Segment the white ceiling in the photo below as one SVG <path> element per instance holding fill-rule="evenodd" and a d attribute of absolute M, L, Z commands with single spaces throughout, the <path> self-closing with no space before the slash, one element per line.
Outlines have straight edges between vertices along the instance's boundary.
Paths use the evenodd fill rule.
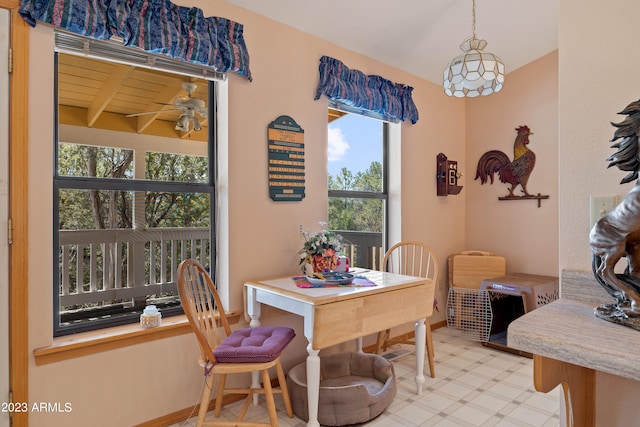
<path fill-rule="evenodd" d="M 404 70 L 438 84 L 442 84 L 443 70 L 453 58 L 461 53 L 459 45 L 472 35 L 472 0 L 230 0 L 226 1 L 380 61 Z M 476 0 L 476 37 L 487 41 L 486 51 L 494 54 L 501 58 L 508 73 L 553 51 L 558 48 L 558 0 Z"/>

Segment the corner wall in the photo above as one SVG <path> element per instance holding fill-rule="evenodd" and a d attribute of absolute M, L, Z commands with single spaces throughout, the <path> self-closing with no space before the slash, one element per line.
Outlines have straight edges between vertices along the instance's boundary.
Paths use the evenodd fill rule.
<path fill-rule="evenodd" d="M 519 69 L 507 74 L 504 87 L 500 92 L 489 96 L 468 99 L 466 106 L 466 158 L 464 182 L 467 199 L 466 214 L 466 250 L 486 250 L 505 257 L 507 272 L 558 276 L 558 122 L 558 51 L 554 51 Z M 509 185 L 501 182 L 495 173 L 493 185 L 490 180 L 483 185 L 479 179 L 475 180 L 478 161 L 485 152 L 492 150 L 502 150 L 510 159 L 514 159 L 513 146 L 516 135 L 515 127 L 527 124 L 533 133 L 528 148 L 536 154 L 536 162 L 527 185 L 528 192 L 533 195 L 548 195 L 550 199 L 542 200 L 539 208 L 536 200 L 498 200 L 499 197 L 507 196 Z M 519 185 L 513 195 L 523 195 Z"/>
<path fill-rule="evenodd" d="M 630 103 L 640 98 L 640 76 L 638 72 L 640 48 L 636 42 L 635 18 L 640 11 L 640 4 L 629 0 L 614 0 L 606 5 L 596 0 L 568 0 L 560 2 L 560 98 L 559 157 L 561 166 L 559 170 L 561 205 L 560 203 L 560 268 L 590 270 L 591 252 L 588 244 L 589 226 L 589 195 L 616 195 L 622 198 L 636 182 L 623 185 L 618 183 L 627 174 L 615 167 L 608 170 L 607 158 L 616 151 L 610 147 L 615 128 L 609 123 L 621 121 L 626 116 L 616 114 Z"/>

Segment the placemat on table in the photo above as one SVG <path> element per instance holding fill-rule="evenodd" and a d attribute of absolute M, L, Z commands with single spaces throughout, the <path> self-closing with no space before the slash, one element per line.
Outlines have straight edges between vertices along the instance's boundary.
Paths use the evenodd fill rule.
<path fill-rule="evenodd" d="M 307 280 L 305 276 L 296 276 L 291 278 L 293 279 L 297 287 L 302 288 L 326 288 L 349 287 L 373 287 L 378 285 L 374 282 L 370 281 L 370 280 L 363 276 L 355 276 L 353 282 L 349 284 L 341 285 L 335 283 L 323 284 L 312 284 Z"/>

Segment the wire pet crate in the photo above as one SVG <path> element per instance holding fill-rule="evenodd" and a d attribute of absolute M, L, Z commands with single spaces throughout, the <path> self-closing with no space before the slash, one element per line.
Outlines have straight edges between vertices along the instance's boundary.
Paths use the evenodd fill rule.
<path fill-rule="evenodd" d="M 483 280 L 479 289 L 472 289 L 452 287 L 449 291 L 447 303 L 447 326 L 453 336 L 461 336 L 470 340 L 480 341 L 483 345 L 532 357 L 528 354 L 507 347 L 507 332 L 509 324 L 517 318 L 543 305 L 550 303 L 559 297 L 558 278 L 545 276 L 514 273 L 507 275 Z"/>
<path fill-rule="evenodd" d="M 492 309 L 494 314 L 493 322 L 491 326 L 491 334 L 488 345 L 504 350 L 507 346 L 507 330 L 510 323 L 517 318 L 533 310 L 556 300 L 559 296 L 558 278 L 556 277 L 518 273 L 514 273 L 504 276 L 484 280 L 480 289 L 488 291 L 490 295 Z"/>
<path fill-rule="evenodd" d="M 493 316 L 490 296 L 489 291 L 476 289 L 458 288 L 449 288 L 447 303 L 447 308 L 446 312 L 447 326 L 452 336 L 459 336 L 473 341 L 486 342 L 490 339 Z"/>

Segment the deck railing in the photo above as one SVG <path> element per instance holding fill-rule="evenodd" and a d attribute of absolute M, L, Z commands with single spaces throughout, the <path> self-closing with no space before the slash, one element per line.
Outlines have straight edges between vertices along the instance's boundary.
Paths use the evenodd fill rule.
<path fill-rule="evenodd" d="M 382 264 L 382 260 L 384 256 L 383 245 L 383 234 L 378 232 L 365 232 L 355 231 L 333 230 L 342 236 L 345 243 L 344 253 L 350 258 L 351 265 L 359 267 L 380 270 Z"/>
<path fill-rule="evenodd" d="M 124 301 L 138 302 L 143 306 L 148 295 L 160 296 L 177 292 L 177 268 L 180 262 L 187 258 L 194 258 L 204 265 L 208 265 L 210 250 L 210 228 L 194 228 L 121 229 L 115 230 L 60 230 L 60 303 L 61 311 L 86 307 L 106 305 Z M 346 255 L 350 257 L 352 265 L 365 268 L 380 269 L 383 256 L 382 233 L 336 231 L 344 237 Z"/>
<path fill-rule="evenodd" d="M 60 308 L 76 308 L 89 305 L 102 305 L 117 301 L 142 299 L 150 295 L 160 295 L 177 292 L 177 268 L 182 259 L 191 258 L 199 260 L 203 265 L 207 265 L 210 251 L 210 239 L 209 228 L 157 228 L 153 229 L 81 230 L 60 230 Z"/>

